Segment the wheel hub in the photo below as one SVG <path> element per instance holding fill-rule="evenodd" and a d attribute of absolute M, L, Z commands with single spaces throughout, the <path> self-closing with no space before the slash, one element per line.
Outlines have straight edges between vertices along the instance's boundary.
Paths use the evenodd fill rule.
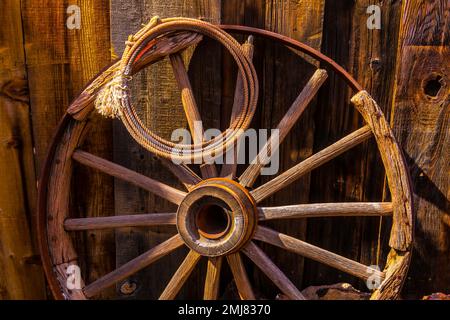
<path fill-rule="evenodd" d="M 190 192 L 179 206 L 177 214 L 177 228 L 187 246 L 204 256 L 219 256 L 235 252 L 241 248 L 253 235 L 257 222 L 257 211 L 254 199 L 244 187 L 230 179 L 216 178 L 201 181 L 191 192 Z"/>

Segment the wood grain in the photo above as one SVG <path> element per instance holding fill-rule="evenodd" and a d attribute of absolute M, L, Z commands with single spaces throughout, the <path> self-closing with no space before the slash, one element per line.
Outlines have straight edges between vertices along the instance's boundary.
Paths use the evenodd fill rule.
<path fill-rule="evenodd" d="M 217 300 L 219 296 L 220 282 L 220 277 L 223 261 L 223 256 L 217 257 L 212 257 L 208 259 L 207 269 L 205 281 L 204 295 L 203 296 L 204 300 Z"/>
<path fill-rule="evenodd" d="M 389 127 L 381 111 L 375 101 L 370 97 L 366 91 L 362 91 L 352 97 L 351 101 L 360 112 L 372 130 L 386 170 L 386 174 L 393 203 L 393 223 L 389 243 L 392 248 L 403 251 L 407 251 L 411 245 L 412 239 L 412 196 L 409 183 L 409 174 L 403 161 L 403 156 Z"/>
<path fill-rule="evenodd" d="M 49 177 L 47 182 L 47 201 L 44 208 L 39 208 L 44 211 L 46 228 L 40 231 L 40 237 L 46 237 L 49 258 L 52 266 L 59 266 L 63 267 L 69 264 L 81 266 L 74 242 L 64 230 L 64 221 L 69 217 L 71 212 L 70 199 L 70 192 L 72 183 L 73 167 L 72 155 L 75 148 L 81 143 L 87 132 L 86 123 L 78 122 L 70 122 L 61 135 L 61 143 L 57 145 L 53 159 L 51 159 Z M 76 299 L 81 298 L 79 292 L 74 292 L 74 295 L 68 290 L 64 280 L 69 275 L 58 272 L 59 285 L 59 288 L 55 288 L 52 283 L 52 290 L 59 294 L 58 298 L 72 298 Z M 45 273 L 50 274 L 54 277 L 55 268 L 52 268 Z"/>
<path fill-rule="evenodd" d="M 132 227 L 145 227 L 163 225 L 176 225 L 176 213 L 149 213 L 151 214 L 128 215 L 118 216 L 102 217 L 84 218 L 66 219 L 64 222 L 64 228 L 68 231 L 93 230 Z"/>
<path fill-rule="evenodd" d="M 46 297 L 45 287 L 42 269 L 36 262 L 38 255 L 35 245 L 34 221 L 35 221 L 36 182 L 33 153 L 32 130 L 30 120 L 30 111 L 23 39 L 20 2 L 7 0 L 0 3 L 0 19 L 3 24 L 0 40 L 0 169 L 1 177 L 0 200 L 0 300 L 9 299 L 42 299 Z"/>
<path fill-rule="evenodd" d="M 187 190 L 191 190 L 195 185 L 202 181 L 202 179 L 193 171 L 186 165 L 184 164 L 175 164 L 171 161 L 166 159 L 160 159 L 161 163 L 170 171 L 174 174 L 181 183 L 185 186 Z"/>
<path fill-rule="evenodd" d="M 145 67 L 159 61 L 169 54 L 176 53 L 196 44 L 201 41 L 202 37 L 201 35 L 190 33 L 192 32 L 178 32 L 180 33 L 170 34 L 162 38 L 155 39 L 154 44 L 154 49 L 150 50 L 141 57 L 134 65 L 133 72 L 137 73 Z M 76 99 L 72 101 L 66 111 L 74 117 L 74 118 L 81 121 L 86 119 L 90 114 L 94 108 L 94 102 L 98 92 L 100 91 L 104 84 L 112 80 L 119 65 L 118 61 L 112 63 L 102 72 L 102 76 L 98 77 L 95 81 L 90 81 Z"/>
<path fill-rule="evenodd" d="M 227 260 L 232 272 L 236 285 L 241 300 L 255 300 L 255 296 L 251 285 L 244 265 L 241 257 L 239 253 L 234 253 L 227 256 Z"/>
<path fill-rule="evenodd" d="M 230 124 L 235 120 L 241 110 L 243 103 L 243 85 L 242 78 L 239 71 L 236 80 L 234 98 L 232 107 L 231 111 L 231 115 Z M 237 165 L 237 144 L 234 145 L 235 150 L 233 150 L 233 157 L 231 163 L 228 163 L 231 161 L 225 161 L 221 169 L 220 176 L 227 178 L 234 179 L 236 175 Z M 253 37 L 249 36 L 247 40 L 242 46 L 242 51 L 249 57 L 250 61 L 253 59 L 254 46 L 253 43 Z"/>
<path fill-rule="evenodd" d="M 392 215 L 393 208 L 392 203 L 374 203 L 376 202 L 356 203 L 328 203 L 304 204 L 275 207 L 262 207 L 258 208 L 259 214 L 259 220 L 286 219 L 302 218 L 325 217 L 363 216 L 387 216 Z"/>
<path fill-rule="evenodd" d="M 187 123 L 180 97 L 180 92 L 169 61 L 165 59 L 134 75 L 132 83 L 133 102 L 137 105 L 138 115 L 146 126 L 164 138 L 170 139 L 173 129 L 187 128 Z M 164 2 L 157 0 L 142 1 L 136 0 L 111 0 L 111 26 L 112 42 L 115 53 L 119 56 L 123 51 L 124 43 L 128 36 L 140 29 L 142 23 L 147 23 L 155 14 L 163 18 L 180 16 L 198 18 L 217 23 L 220 21 L 220 0 L 185 1 L 179 0 Z M 209 119 L 216 118 L 212 107 L 220 103 L 220 92 L 216 88 L 221 86 L 214 79 L 220 78 L 210 64 L 205 65 L 205 61 L 210 61 L 209 53 L 195 52 L 193 47 L 182 53 L 191 81 L 193 91 L 206 128 Z M 174 176 L 168 173 L 159 160 L 135 143 L 121 124 L 114 124 L 114 161 L 121 165 L 178 188 L 178 182 Z M 133 214 L 151 212 L 174 212 L 177 207 L 167 201 L 161 201 L 160 197 L 144 193 L 139 188 L 131 187 L 126 183 L 115 181 L 115 212 L 119 215 L 126 213 Z M 173 227 L 156 227 L 149 231 L 133 228 L 116 230 L 117 264 L 122 264 L 168 237 L 173 231 Z M 166 257 L 150 269 L 142 271 L 129 279 L 147 290 L 140 290 L 132 296 L 141 299 L 157 299 L 167 283 L 160 279 L 170 279 L 186 255 L 185 249 Z M 187 285 L 179 292 L 178 299 L 197 299 L 203 295 L 203 286 L 196 284 L 204 282 L 204 266 L 200 263 L 187 281 Z M 192 55 L 199 65 L 196 69 L 192 63 Z M 206 49 L 203 41 L 196 46 Z M 212 116 L 205 114 L 205 108 Z M 202 85 L 198 86 L 197 77 Z M 128 298 L 120 294 L 120 298 Z M 195 77 L 191 74 L 195 70 Z"/>
<path fill-rule="evenodd" d="M 255 240 L 259 240 L 299 254 L 305 257 L 322 263 L 362 279 L 367 280 L 371 275 L 375 275 L 381 279 L 385 278 L 384 273 L 359 263 L 310 244 L 305 242 L 275 231 L 268 228 L 259 226 L 257 229 L 255 236 Z"/>
<path fill-rule="evenodd" d="M 279 175 L 265 184 L 255 189 L 251 193 L 257 203 L 259 202 L 276 192 L 282 189 L 303 175 L 309 172 L 315 168 L 331 160 L 346 151 L 368 139 L 372 134 L 369 127 L 366 126 L 350 134 L 324 149 L 316 153 L 305 160 Z"/>
<path fill-rule="evenodd" d="M 24 38 L 22 40 L 25 49 L 30 97 L 35 153 L 36 172 L 41 172 L 43 161 L 57 125 L 67 107 L 89 80 L 111 61 L 110 44 L 109 0 L 94 0 L 80 1 L 78 4 L 81 10 L 82 20 L 80 29 L 68 29 L 65 24 L 69 16 L 66 12 L 69 3 L 64 1 L 27 0 L 21 1 Z M 72 209 L 87 209 L 94 215 L 113 210 L 113 180 L 96 172 L 90 175 L 83 170 L 76 175 L 83 183 L 84 194 L 77 194 L 78 206 Z M 114 257 L 108 253 L 114 251 L 114 239 L 112 234 L 100 232 L 94 235 L 92 234 L 79 244 L 84 253 L 89 267 L 86 272 L 87 281 L 105 272 L 114 266 Z M 111 158 L 112 135 L 110 122 L 99 120 L 90 133 L 90 141 L 85 149 L 106 158 Z M 109 292 L 103 298 L 112 297 Z"/>
<path fill-rule="evenodd" d="M 181 98 L 184 110 L 190 130 L 194 145 L 203 142 L 203 126 L 201 118 L 195 99 L 190 82 L 184 62 L 182 57 L 179 53 L 170 55 L 170 60 L 175 78 L 178 84 L 179 89 L 181 92 Z"/>
<path fill-rule="evenodd" d="M 450 111 L 449 103 L 450 67 L 448 62 L 450 57 L 448 20 L 450 5 L 448 1 L 426 1 L 402 2 L 402 17 L 400 29 L 398 64 L 395 73 L 396 78 L 391 125 L 395 135 L 404 152 L 409 169 L 415 194 L 414 201 L 417 221 L 415 231 L 414 251 L 409 274 L 411 278 L 406 281 L 405 295 L 420 299 L 423 292 L 447 292 L 450 285 L 450 273 L 448 269 L 450 262 L 450 229 L 444 222 L 450 211 L 450 176 L 449 172 L 450 154 Z"/>
<path fill-rule="evenodd" d="M 261 269 L 288 298 L 295 300 L 305 300 L 305 298 L 290 280 L 286 276 L 267 256 L 257 245 L 250 241 L 247 246 L 243 248 L 243 252 Z"/>
<path fill-rule="evenodd" d="M 381 30 L 367 28 L 367 8 L 374 3 L 369 0 L 356 0 L 351 2 L 343 1 L 326 1 L 325 9 L 323 43 L 321 52 L 332 58 L 347 70 L 376 100 L 389 120 L 392 103 L 396 64 L 402 63 L 397 60 L 397 47 L 402 1 L 385 1 L 376 3 L 381 9 Z M 390 197 L 383 197 L 385 180 L 384 168 L 381 163 L 380 155 L 375 143 L 369 141 L 311 173 L 311 189 L 309 202 L 390 201 Z M 332 218 L 316 219 L 308 224 L 308 232 L 307 241 L 329 249 L 342 255 L 367 265 L 379 265 L 382 269 L 389 249 L 388 244 L 391 218 L 351 217 L 353 218 Z M 357 129 L 364 123 L 357 110 L 348 104 L 353 93 L 337 74 L 330 72 L 329 79 L 319 95 L 315 115 L 316 130 L 314 137 L 314 149 L 319 150 L 334 141 L 337 137 Z M 304 285 L 314 285 L 318 283 L 329 283 L 346 282 L 363 291 L 366 287 L 364 282 L 315 262 L 308 260 L 305 265 Z"/>
<path fill-rule="evenodd" d="M 261 45 L 264 49 L 256 47 L 256 51 L 263 50 L 264 56 L 259 58 L 263 66 L 261 72 L 264 76 L 261 90 L 265 96 L 261 101 L 260 118 L 258 124 L 262 128 L 275 128 L 296 97 L 319 66 L 317 62 L 310 59 L 304 60 L 305 56 L 268 40 Z M 277 0 L 262 2 L 264 22 L 262 28 L 280 33 L 307 44 L 317 50 L 321 50 L 323 43 L 327 40 L 324 36 L 324 9 L 327 1 L 323 0 L 290 1 Z M 284 141 L 279 150 L 280 160 L 279 172 L 283 172 L 313 154 L 315 141 L 314 134 L 319 126 L 313 121 L 317 102 L 313 100 Z M 303 178 L 296 181 L 287 188 L 266 199 L 263 205 L 281 205 L 297 203 L 308 203 L 310 195 L 310 175 L 306 174 Z M 281 266 L 291 270 L 290 277 L 294 283 L 299 288 L 303 286 L 304 258 L 297 255 L 290 255 L 270 246 L 262 246 L 263 250 Z M 288 222 L 270 222 L 270 226 L 284 233 L 303 239 L 307 236 L 307 222 L 300 220 Z M 270 281 L 262 280 L 259 284 L 266 294 L 272 294 L 276 289 Z M 274 176 L 264 176 L 256 183 L 263 184 L 269 181 Z"/>
<path fill-rule="evenodd" d="M 78 150 L 73 153 L 73 159 L 85 165 L 101 171 L 107 174 L 131 183 L 138 186 L 163 198 L 176 204 L 180 204 L 186 195 L 186 193 L 171 187 L 160 182 L 147 177 L 129 169 L 123 167 L 107 160 L 98 157 L 83 151 Z"/>
<path fill-rule="evenodd" d="M 113 285 L 117 282 L 126 278 L 151 264 L 157 260 L 183 245 L 183 241 L 179 235 L 176 235 L 171 238 L 123 265 L 92 283 L 86 286 L 83 291 L 87 297 L 92 297 L 108 287 Z"/>
<path fill-rule="evenodd" d="M 191 250 L 183 262 L 180 266 L 175 273 L 159 298 L 159 300 L 170 300 L 174 299 L 182 287 L 193 270 L 200 259 L 201 255 L 196 252 Z"/>
<path fill-rule="evenodd" d="M 313 75 L 287 111 L 277 126 L 278 134 L 275 139 L 272 135 L 268 142 L 264 145 L 254 161 L 255 163 L 250 164 L 244 172 L 239 178 L 241 184 L 247 187 L 251 187 L 259 175 L 262 169 L 269 161 L 272 154 L 278 151 L 279 147 L 297 121 L 315 96 L 327 77 L 327 72 L 322 69 L 318 69 Z"/>

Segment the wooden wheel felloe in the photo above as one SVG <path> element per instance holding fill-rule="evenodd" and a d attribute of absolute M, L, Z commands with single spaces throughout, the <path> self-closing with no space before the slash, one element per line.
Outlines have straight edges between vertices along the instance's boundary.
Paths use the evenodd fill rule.
<path fill-rule="evenodd" d="M 254 299 L 255 295 L 241 256 L 246 255 L 289 299 L 305 299 L 299 289 L 258 246 L 258 242 L 263 242 L 317 261 L 364 280 L 374 275 L 383 281 L 372 293 L 372 299 L 397 298 L 409 265 L 413 223 L 412 216 L 412 203 L 409 179 L 401 152 L 381 111 L 375 102 L 352 77 L 333 61 L 307 46 L 292 39 L 263 30 L 237 26 L 221 26 L 222 30 L 249 34 L 275 40 L 302 52 L 319 61 L 344 78 L 356 93 L 351 100 L 366 122 L 365 126 L 340 139 L 262 185 L 253 187 L 265 162 L 276 149 L 270 140 L 262 149 L 258 162 L 250 164 L 240 177 L 236 177 L 236 164 L 223 164 L 220 174 L 213 164 L 201 165 L 201 178 L 186 164 L 175 164 L 163 156 L 162 163 L 186 186 L 186 191 L 180 190 L 82 150 L 82 144 L 92 120 L 89 116 L 94 109 L 92 103 L 101 89 L 113 79 L 121 61 L 116 62 L 91 82 L 69 108 L 60 125 L 48 154 L 39 187 L 39 244 L 45 270 L 50 287 L 56 298 L 75 299 L 93 298 L 103 290 L 128 277 L 186 244 L 190 251 L 161 294 L 159 299 L 173 299 L 203 256 L 208 260 L 203 299 L 218 299 L 220 276 L 224 262 L 230 266 L 241 299 Z M 391 202 L 297 204 L 279 207 L 260 207 L 262 201 L 306 174 L 372 137 L 375 138 L 386 172 L 391 198 Z M 381 271 L 264 226 L 264 221 L 279 219 L 296 219 L 332 216 L 392 216 L 392 226 L 389 244 L 391 248 L 385 269 Z M 87 230 L 158 226 L 175 224 L 178 232 L 169 239 L 91 283 L 83 284 L 81 289 L 68 290 L 66 269 L 69 265 L 78 263 L 78 257 L 70 233 Z M 135 185 L 177 205 L 177 212 L 87 218 L 74 218 L 70 216 L 70 202 L 71 178 L 74 161 Z M 177 80 L 184 95 L 183 104 L 188 119 L 201 120 L 196 108 L 186 71 L 178 54 L 184 49 L 199 42 L 202 38 L 197 31 L 183 26 L 173 30 L 169 28 L 147 41 L 143 46 L 152 50 L 139 51 L 139 56 L 129 67 L 130 75 L 166 56 L 170 56 Z M 318 69 L 300 93 L 277 127 L 281 144 L 327 78 L 327 71 Z M 231 123 L 249 123 L 252 114 L 241 116 L 242 108 L 258 93 L 243 83 L 242 74 L 238 79 Z M 247 70 L 254 70 L 251 61 L 253 47 L 251 38 L 241 47 L 233 47 L 234 52 L 249 64 Z M 196 148 L 201 151 L 207 148 L 207 143 L 198 139 Z M 250 71 L 249 75 L 257 85 L 256 74 Z M 223 39 L 232 37 L 220 30 Z M 136 34 L 142 36 L 148 28 Z M 215 152 L 222 153 L 216 144 Z M 177 19 L 167 19 L 171 24 Z M 210 26 L 217 32 L 218 27 Z"/>

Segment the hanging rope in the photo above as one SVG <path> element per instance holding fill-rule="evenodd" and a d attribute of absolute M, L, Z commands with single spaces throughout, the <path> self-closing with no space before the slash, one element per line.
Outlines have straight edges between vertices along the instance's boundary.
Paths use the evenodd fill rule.
<path fill-rule="evenodd" d="M 197 19 L 179 18 L 160 19 L 154 16 L 151 21 L 135 34 L 129 36 L 117 71 L 111 80 L 106 83 L 96 98 L 95 107 L 100 114 L 107 117 L 118 118 L 123 122 L 130 135 L 140 144 L 150 151 L 161 157 L 184 162 L 193 162 L 204 157 L 219 156 L 238 139 L 249 126 L 256 108 L 258 93 L 258 84 L 255 70 L 251 62 L 242 50 L 241 46 L 235 39 L 215 25 Z M 221 43 L 234 58 L 243 81 L 243 103 L 238 115 L 231 124 L 229 129 L 225 130 L 221 135 L 209 141 L 195 144 L 175 144 L 158 136 L 146 127 L 139 118 L 131 100 L 129 85 L 131 79 L 133 66 L 150 48 L 151 41 L 169 34 L 182 31 L 189 31 L 205 35 Z"/>

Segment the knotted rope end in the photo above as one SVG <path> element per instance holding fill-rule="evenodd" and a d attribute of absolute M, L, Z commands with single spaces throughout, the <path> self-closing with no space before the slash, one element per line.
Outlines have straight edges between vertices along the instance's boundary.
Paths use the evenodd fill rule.
<path fill-rule="evenodd" d="M 98 94 L 95 103 L 95 108 L 97 112 L 103 116 L 111 118 L 119 118 L 123 115 L 122 106 L 122 99 L 126 96 L 128 89 L 124 82 L 124 78 L 119 74 L 110 81 L 104 85 L 104 86 Z"/>

